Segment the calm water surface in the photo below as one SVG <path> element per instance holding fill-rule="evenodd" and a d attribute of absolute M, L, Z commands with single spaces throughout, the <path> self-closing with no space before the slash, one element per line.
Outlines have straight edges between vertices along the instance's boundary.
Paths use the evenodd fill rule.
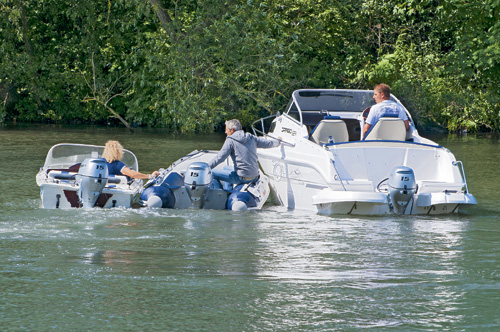
<path fill-rule="evenodd" d="M 193 149 L 218 149 L 223 141 L 223 134 L 181 138 L 150 130 L 138 130 L 134 135 L 119 129 L 80 127 L 37 126 L 33 127 L 0 127 L 0 331 L 365 331 L 500 331 L 500 225 L 499 136 L 434 137 L 464 162 L 470 190 L 476 195 L 479 205 L 457 215 L 436 217 L 325 217 L 269 205 L 263 211 L 245 212 L 142 209 L 42 210 L 35 176 L 50 147 L 63 142 L 103 145 L 107 139 L 117 139 L 137 155 L 142 171 L 149 172 L 169 164 Z"/>

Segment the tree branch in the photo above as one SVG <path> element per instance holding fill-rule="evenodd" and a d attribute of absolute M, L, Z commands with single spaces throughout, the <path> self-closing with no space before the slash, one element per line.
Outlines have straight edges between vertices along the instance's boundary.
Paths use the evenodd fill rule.
<path fill-rule="evenodd" d="M 93 85 L 90 84 L 83 73 L 82 74 L 87 85 L 92 92 L 92 97 L 87 96 L 82 100 L 85 102 L 93 101 L 104 106 L 106 110 L 110 112 L 112 116 L 116 118 L 121 122 L 132 132 L 134 132 L 129 123 L 118 113 L 112 108 L 108 105 L 110 101 L 116 97 L 120 96 L 124 96 L 124 92 L 119 93 L 112 95 L 111 94 L 116 85 L 119 80 L 125 76 L 125 74 L 118 77 L 104 93 L 98 93 L 97 88 L 97 83 L 95 66 L 94 59 L 94 55 L 92 52 L 91 57 L 93 81 Z M 124 90 L 127 91 L 131 86 Z"/>
<path fill-rule="evenodd" d="M 170 30 L 169 23 L 171 23 L 172 19 L 168 13 L 163 7 L 160 0 L 148 0 L 148 1 L 153 8 L 159 20 L 161 25 L 166 32 L 170 35 L 172 36 L 172 32 Z"/>

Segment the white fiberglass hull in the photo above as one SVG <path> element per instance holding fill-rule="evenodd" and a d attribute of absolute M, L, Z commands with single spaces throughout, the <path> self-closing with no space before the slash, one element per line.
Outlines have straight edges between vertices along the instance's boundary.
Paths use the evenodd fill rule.
<path fill-rule="evenodd" d="M 387 194 L 379 193 L 353 192 L 341 192 L 328 190 L 324 190 L 313 197 L 313 205 L 316 211 L 320 214 L 328 215 L 337 214 L 373 215 L 384 214 L 390 214 L 394 213 Z M 458 212 L 460 206 L 468 204 L 477 204 L 476 200 L 471 194 L 457 193 L 426 193 L 422 194 L 415 194 L 405 210 L 403 214 L 445 214 Z"/>
<path fill-rule="evenodd" d="M 322 214 L 348 214 L 373 215 L 394 213 L 388 193 L 378 190 L 381 183 L 386 180 L 392 168 L 403 164 L 413 168 L 417 181 L 418 189 L 403 213 L 408 214 L 444 214 L 458 212 L 461 205 L 478 204 L 473 195 L 463 191 L 465 184 L 461 179 L 460 172 L 452 154 L 444 148 L 408 143 L 381 144 L 373 143 L 352 143 L 326 149 L 317 147 L 305 140 L 292 147 L 283 146 L 279 148 L 259 151 L 259 161 L 264 172 L 269 178 L 271 186 L 282 205 L 292 209 L 310 210 Z M 417 159 L 418 163 L 410 162 Z M 298 148 L 303 144 L 303 149 Z"/>
<path fill-rule="evenodd" d="M 289 178 L 274 178 L 270 175 L 268 175 L 272 189 L 282 205 L 290 209 L 294 209 L 307 210 L 327 215 L 336 214 L 344 214 L 367 215 L 390 214 L 394 213 L 387 193 L 355 191 L 332 190 L 323 186 Z M 467 205 L 475 205 L 477 202 L 474 196 L 468 193 L 446 192 L 428 193 L 415 194 L 404 214 L 444 214 L 458 212 L 460 207 Z"/>
<path fill-rule="evenodd" d="M 78 187 L 73 184 L 67 183 L 44 183 L 40 185 L 40 190 L 42 205 L 43 208 L 48 209 L 61 209 L 80 208 L 80 201 L 78 197 Z M 140 190 L 136 189 L 134 190 L 126 189 L 118 190 L 106 188 L 99 194 L 95 207 L 108 208 L 120 207 L 124 208 L 139 207 Z"/>

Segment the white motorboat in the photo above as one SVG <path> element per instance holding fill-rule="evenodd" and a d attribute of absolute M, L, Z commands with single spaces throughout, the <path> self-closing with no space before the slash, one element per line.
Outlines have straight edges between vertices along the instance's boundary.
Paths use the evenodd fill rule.
<path fill-rule="evenodd" d="M 209 209 L 225 209 L 239 211 L 261 209 L 268 197 L 270 192 L 268 178 L 262 173 L 254 182 L 235 186 L 220 181 L 214 178 L 208 165 L 217 152 L 204 150 L 200 151 L 195 150 L 175 162 L 168 168 L 159 170 L 160 175 L 147 183 L 141 195 L 143 205 L 150 207 L 185 209 L 186 208 Z M 234 168 L 229 158 L 214 169 L 221 169 L 225 167 Z"/>
<path fill-rule="evenodd" d="M 324 214 L 353 214 L 374 215 L 394 213 L 399 214 L 443 214 L 457 212 L 462 206 L 477 204 L 475 197 L 469 192 L 463 166 L 449 150 L 428 139 L 421 137 L 412 122 L 411 115 L 407 112 L 411 123 L 409 133 L 405 129 L 403 120 L 396 118 L 381 118 L 365 137 L 361 137 L 366 115 L 373 103 L 373 90 L 311 89 L 294 91 L 285 113 L 263 118 L 253 124 L 254 134 L 282 138 L 283 144 L 279 147 L 268 149 L 258 149 L 259 162 L 280 202 L 288 208 L 309 210 Z M 400 103 L 395 97 L 391 96 L 392 100 Z"/>
<path fill-rule="evenodd" d="M 108 174 L 106 161 L 100 157 L 105 147 L 100 146 L 77 144 L 68 144 L 64 143 L 53 146 L 48 152 L 45 163 L 36 176 L 36 181 L 39 186 L 43 208 L 49 209 L 62 208 L 77 208 L 82 207 L 86 208 L 99 207 L 105 208 L 118 207 L 140 207 L 140 195 L 143 185 L 142 180 L 129 179 L 125 176 L 112 175 Z M 124 155 L 122 160 L 126 166 L 139 172 L 137 158 L 131 151 L 123 149 Z"/>

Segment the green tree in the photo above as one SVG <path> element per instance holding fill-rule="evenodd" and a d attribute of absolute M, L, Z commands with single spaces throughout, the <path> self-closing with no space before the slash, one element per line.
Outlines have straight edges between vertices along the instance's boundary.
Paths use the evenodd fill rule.
<path fill-rule="evenodd" d="M 0 120 L 110 123 L 128 126 L 149 126 L 166 127 L 178 132 L 213 131 L 227 118 L 238 117 L 247 125 L 261 116 L 283 110 L 292 91 L 299 88 L 371 88 L 378 82 L 388 82 L 422 126 L 437 125 L 450 130 L 500 130 L 498 89 L 500 77 L 500 25 L 497 0 L 462 2 L 454 0 L 435 1 L 367 0 L 266 0 L 262 1 L 246 0 L 205 1 L 191 0 L 89 0 L 84 2 L 69 0 L 0 0 Z"/>

